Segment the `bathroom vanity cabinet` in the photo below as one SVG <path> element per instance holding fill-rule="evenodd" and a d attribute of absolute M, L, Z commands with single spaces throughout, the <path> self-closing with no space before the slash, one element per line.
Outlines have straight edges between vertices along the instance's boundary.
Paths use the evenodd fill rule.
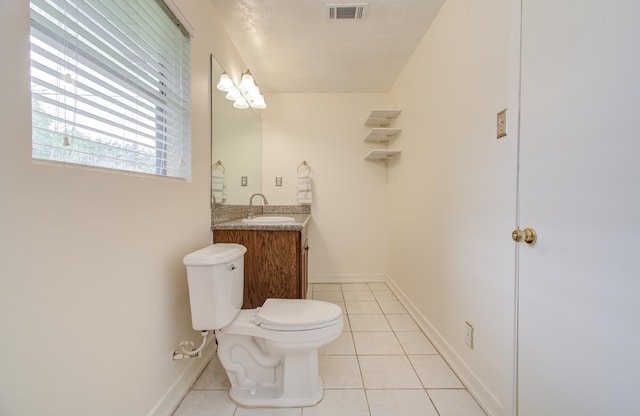
<path fill-rule="evenodd" d="M 302 299 L 306 297 L 308 281 L 308 253 L 307 226 L 300 230 L 270 230 L 254 229 L 240 230 L 236 229 L 222 230 L 215 230 L 215 243 L 236 243 L 244 245 L 247 249 L 244 259 L 244 288 L 243 309 L 249 309 L 261 306 L 267 298 L 294 298 Z"/>

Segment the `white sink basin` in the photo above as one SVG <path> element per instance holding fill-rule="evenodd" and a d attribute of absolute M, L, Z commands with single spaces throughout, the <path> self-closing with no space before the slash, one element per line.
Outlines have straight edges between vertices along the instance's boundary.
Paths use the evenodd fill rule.
<path fill-rule="evenodd" d="M 252 219 L 245 218 L 241 221 L 246 224 L 261 225 L 273 225 L 286 224 L 295 222 L 295 219 L 293 217 L 281 216 L 259 216 L 261 217 L 250 218 Z"/>

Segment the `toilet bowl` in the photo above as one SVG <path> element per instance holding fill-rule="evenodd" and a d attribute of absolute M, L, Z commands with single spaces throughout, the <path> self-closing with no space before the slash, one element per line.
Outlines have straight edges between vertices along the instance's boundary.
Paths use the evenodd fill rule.
<path fill-rule="evenodd" d="M 230 396 L 234 401 L 247 406 L 278 406 L 287 407 L 310 406 L 319 402 L 323 394 L 323 385 L 318 369 L 317 350 L 339 336 L 343 325 L 341 309 L 337 305 L 318 301 L 282 299 L 267 299 L 262 308 L 241 311 L 232 323 L 218 332 L 218 356 L 231 382 Z M 298 326 L 271 321 L 267 325 L 261 322 L 262 312 L 267 309 L 275 310 L 280 308 L 292 310 L 299 309 Z M 322 322 L 305 316 L 303 312 L 309 306 L 324 310 L 319 316 L 324 314 Z"/>
<path fill-rule="evenodd" d="M 246 406 L 283 407 L 298 407 L 315 405 L 322 399 L 323 385 L 318 369 L 317 349 L 337 338 L 342 331 L 343 320 L 341 307 L 322 301 L 295 299 L 267 299 L 261 308 L 241 310 L 244 276 L 243 258 L 246 248 L 237 244 L 214 244 L 188 255 L 184 259 L 187 271 L 193 327 L 197 330 L 217 330 L 218 355 L 231 383 L 230 397 L 239 404 Z"/>

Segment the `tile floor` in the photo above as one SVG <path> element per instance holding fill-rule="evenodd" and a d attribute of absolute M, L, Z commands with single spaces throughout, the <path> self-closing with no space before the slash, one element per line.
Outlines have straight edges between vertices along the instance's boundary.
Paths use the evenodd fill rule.
<path fill-rule="evenodd" d="M 319 350 L 319 364 L 325 390 L 323 400 L 313 407 L 283 409 L 245 408 L 236 405 L 228 396 L 229 381 L 218 359 L 215 355 L 175 412 L 173 416 L 198 416 L 202 415 L 233 416 L 485 416 L 485 414 L 452 371 L 385 283 L 352 283 L 348 284 L 314 284 L 309 287 L 309 298 L 336 303 L 344 309 L 344 331 L 336 340 Z"/>

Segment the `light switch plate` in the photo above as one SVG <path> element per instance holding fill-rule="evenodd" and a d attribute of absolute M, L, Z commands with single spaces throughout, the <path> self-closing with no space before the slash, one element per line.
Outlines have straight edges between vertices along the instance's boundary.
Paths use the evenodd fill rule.
<path fill-rule="evenodd" d="M 505 109 L 497 113 L 497 138 L 499 139 L 507 135 L 507 109 Z"/>
<path fill-rule="evenodd" d="M 470 322 L 466 321 L 465 322 L 465 343 L 470 349 L 474 349 L 474 345 L 473 338 L 474 338 L 473 327 Z"/>

